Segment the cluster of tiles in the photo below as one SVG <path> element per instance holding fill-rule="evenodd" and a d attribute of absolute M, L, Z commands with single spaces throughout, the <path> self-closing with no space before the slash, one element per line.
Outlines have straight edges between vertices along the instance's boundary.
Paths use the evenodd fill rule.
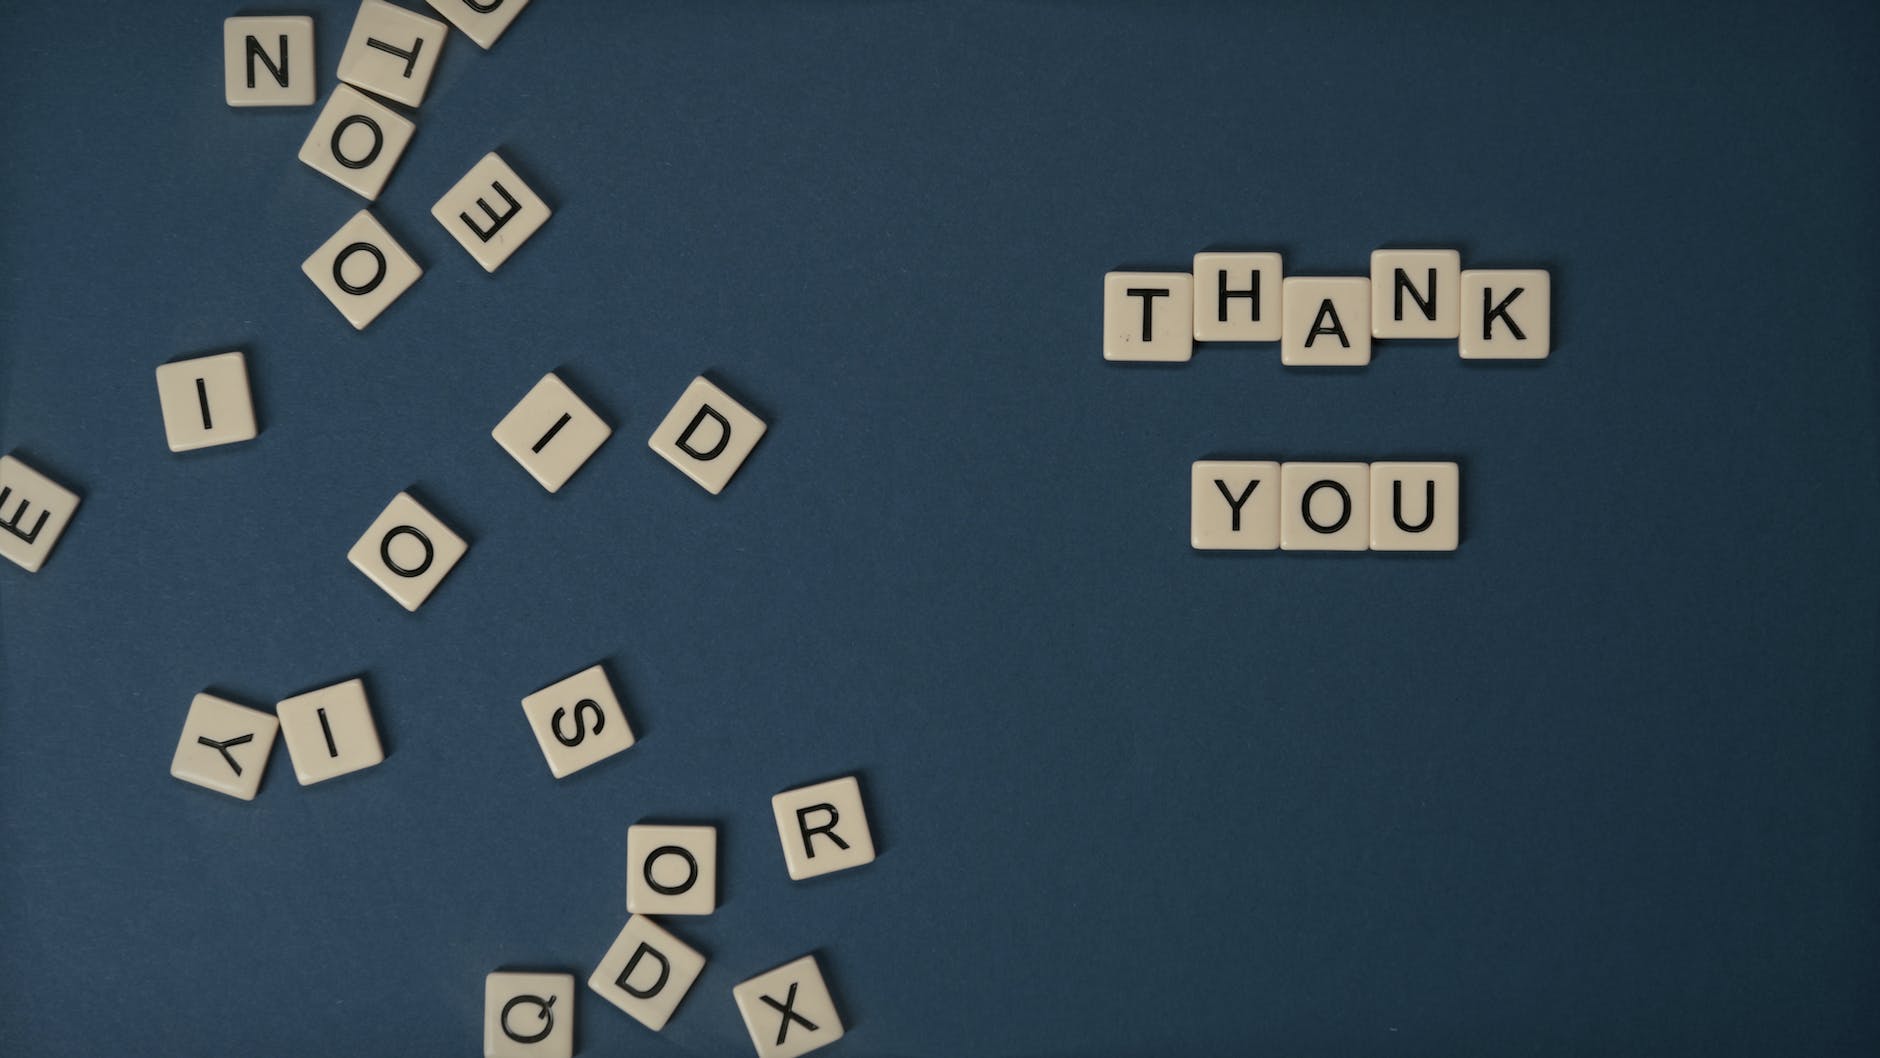
<path fill-rule="evenodd" d="M 416 131 L 416 125 L 391 104 L 417 108 L 422 103 L 450 28 L 442 22 L 380 0 L 363 0 L 336 71 L 340 82 L 329 96 L 298 154 L 301 161 L 370 202 L 377 199 Z M 303 263 L 302 271 L 356 329 L 364 329 L 420 278 L 423 270 L 367 209 L 361 209 Z M 228 18 L 224 24 L 224 91 L 229 106 L 311 106 L 316 96 L 313 20 L 307 15 Z M 431 214 L 486 271 L 493 273 L 550 218 L 552 210 L 496 153 L 484 156 L 434 204 Z M 528 0 L 428 0 L 432 6 L 486 50 L 505 31 Z"/>
<path fill-rule="evenodd" d="M 353 678 L 282 699 L 271 713 L 204 692 L 192 699 L 170 766 L 175 778 L 246 802 L 256 798 L 278 735 L 303 787 L 373 767 L 386 760 L 363 678 Z M 627 828 L 626 922 L 588 980 L 592 991 L 654 1031 L 662 1029 L 699 976 L 707 958 L 655 920 L 670 916 L 706 916 L 717 910 L 717 827 L 642 824 Z M 414 132 L 413 122 L 370 94 L 414 108 L 421 103 L 448 29 L 443 23 L 378 0 L 364 0 L 339 65 L 340 80 L 301 151 L 302 160 L 369 200 L 375 199 Z M 597 664 L 522 698 L 522 711 L 551 774 L 559 779 L 613 757 L 635 744 L 634 732 L 604 667 Z M 245 354 L 235 351 L 168 362 L 155 371 L 166 441 L 174 453 L 243 442 L 259 436 Z M 468 551 L 469 544 L 410 495 L 400 492 L 349 550 L 348 560 L 409 612 L 421 607 Z M 490 433 L 547 492 L 557 492 L 612 434 L 611 426 L 552 372 L 539 380 Z M 647 445 L 707 492 L 720 494 L 767 430 L 762 420 L 701 375 L 692 381 L 649 438 Z M 798 881 L 867 864 L 876 855 L 858 780 L 851 776 L 779 793 L 771 802 L 788 876 Z M 760 1058 L 792 1058 L 840 1039 L 845 1030 L 815 956 L 807 955 L 738 984 L 732 997 Z M 315 101 L 312 19 L 304 16 L 234 17 L 224 23 L 225 91 L 233 106 L 306 106 Z M 493 153 L 439 201 L 432 214 L 491 273 L 547 220 L 550 209 Z M 574 1052 L 573 976 L 497 971 L 485 979 L 484 1051 L 489 1058 L 565 1058 Z M 420 269 L 364 210 L 307 261 L 304 271 L 355 327 L 362 329 L 417 279 Z M 0 554 L 30 572 L 39 571 L 76 512 L 79 497 L 11 454 L 0 458 Z M 481 46 L 493 44 L 528 0 L 427 0 Z"/>
<path fill-rule="evenodd" d="M 1282 364 L 1299 367 L 1352 367 L 1370 364 L 1373 339 L 1455 339 L 1461 358 L 1473 360 L 1538 360 L 1549 356 L 1550 276 L 1544 269 L 1462 270 L 1459 251 L 1443 249 L 1389 249 L 1372 253 L 1370 277 L 1283 276 L 1281 254 L 1269 252 L 1211 252 L 1194 255 L 1193 273 L 1109 272 L 1104 283 L 1103 354 L 1110 361 L 1187 362 L 1197 342 L 1280 342 Z"/>
<path fill-rule="evenodd" d="M 1453 462 L 1334 463 L 1246 461 L 1198 461 L 1191 468 L 1191 545 L 1198 550 L 1248 550 L 1440 552 L 1457 550 L 1460 539 L 1460 468 Z"/>

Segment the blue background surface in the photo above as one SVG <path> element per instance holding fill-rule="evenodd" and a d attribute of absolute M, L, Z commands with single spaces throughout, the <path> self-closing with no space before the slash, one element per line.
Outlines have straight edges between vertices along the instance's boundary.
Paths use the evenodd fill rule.
<path fill-rule="evenodd" d="M 221 100 L 220 23 L 230 3 L 7 3 L 0 19 L 0 443 L 84 493 L 84 505 L 41 574 L 0 566 L 0 1042 L 7 1055 L 413 1055 L 478 1053 L 483 974 L 502 966 L 590 971 L 624 920 L 624 828 L 647 817 L 723 827 L 722 910 L 668 924 L 711 962 L 662 1035 L 580 992 L 583 1054 L 750 1054 L 730 986 L 807 951 L 819 953 L 860 1055 L 1873 1055 L 1880 1041 L 1880 813 L 1876 230 L 1877 13 L 1853 4 L 1604 5 L 613 3 L 537 0 L 489 54 L 455 34 L 377 215 L 427 271 L 365 334 L 355 334 L 298 267 L 362 202 L 295 159 L 318 108 L 233 112 Z M 1555 356 L 1539 366 L 1464 365 L 1449 342 L 1388 342 L 1361 372 L 1283 371 L 1273 345 L 1203 347 L 1186 366 L 1134 367 L 1100 360 L 1100 276 L 1115 266 L 1181 268 L 1203 247 L 1280 248 L 1289 273 L 1364 274 L 1373 247 L 1458 246 L 1466 265 L 1552 268 Z M 1456 459 L 1464 466 L 1465 542 L 1452 557 L 1194 554 L 1187 544 L 1189 462 L 1217 456 Z M 254 705 L 363 673 L 390 755 L 380 768 L 302 789 L 281 747 L 251 805 L 172 781 L 166 769 L 191 696 L 208 687 Z M 169 358 L 235 348 L 247 351 L 264 432 L 254 443 L 179 456 L 166 451 L 152 369 Z M 778 789 L 859 772 L 882 855 L 871 866 L 799 885 L 787 879 L 766 802 Z M 561 783 L 549 776 L 517 702 L 596 659 L 610 665 L 642 743 Z M 414 616 L 348 566 L 344 552 L 395 492 L 410 487 L 472 542 L 468 557 Z M 771 430 L 723 496 L 713 499 L 644 448 L 654 424 L 701 370 L 750 403 Z M 500 149 L 557 214 L 496 276 L 486 275 L 427 214 L 431 203 L 489 149 Z M 547 370 L 559 370 L 618 430 L 559 495 L 544 494 L 487 432 Z M 354 5 L 313 1 L 324 100 Z"/>

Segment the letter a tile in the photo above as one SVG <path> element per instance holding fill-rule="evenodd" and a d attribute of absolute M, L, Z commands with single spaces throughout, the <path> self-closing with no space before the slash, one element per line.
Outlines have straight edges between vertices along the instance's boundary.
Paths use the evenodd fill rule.
<path fill-rule="evenodd" d="M 79 497 L 33 469 L 13 455 L 0 457 L 0 555 L 29 572 L 38 572 L 65 530 L 80 503 Z"/>
<path fill-rule="evenodd" d="M 632 746 L 636 740 L 603 665 L 597 664 L 522 699 L 522 707 L 552 774 L 558 779 L 591 766 Z"/>
<path fill-rule="evenodd" d="M 711 494 L 720 494 L 765 432 L 766 424 L 703 377 L 696 378 L 652 435 L 648 445 Z"/>

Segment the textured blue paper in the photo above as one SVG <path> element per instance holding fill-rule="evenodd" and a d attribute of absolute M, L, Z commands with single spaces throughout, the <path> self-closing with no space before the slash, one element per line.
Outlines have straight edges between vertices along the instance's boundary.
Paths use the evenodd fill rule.
<path fill-rule="evenodd" d="M 294 157 L 317 110 L 232 111 L 221 100 L 220 3 L 71 1 L 0 8 L 0 442 L 84 493 L 84 506 L 41 574 L 0 567 L 0 1052 L 10 1055 L 473 1055 L 487 971 L 507 966 L 590 972 L 624 918 L 624 829 L 644 817 L 723 827 L 722 910 L 667 924 L 711 962 L 661 1036 L 580 992 L 582 1054 L 750 1054 L 730 986 L 814 950 L 852 1027 L 843 1055 L 1871 1055 L 1880 1049 L 1880 816 L 1876 212 L 1880 22 L 1860 5 L 534 3 L 488 54 L 454 35 L 377 214 L 427 272 L 367 333 L 354 334 L 298 267 L 362 203 Z M 1387 342 L 1362 372 L 1283 371 L 1275 346 L 1205 347 L 1184 367 L 1129 367 L 1100 360 L 1100 276 L 1114 266 L 1183 268 L 1201 248 L 1280 248 L 1293 274 L 1359 274 L 1379 244 L 1458 246 L 1467 265 L 1551 268 L 1556 354 L 1541 366 L 1467 366 L 1449 342 Z M 1464 468 L 1466 539 L 1454 557 L 1198 556 L 1187 547 L 1189 462 L 1215 456 L 1457 459 Z M 174 782 L 166 770 L 190 697 L 207 686 L 254 706 L 359 673 L 365 675 L 390 756 L 380 768 L 302 789 L 280 747 L 252 805 Z M 643 741 L 620 758 L 557 784 L 546 772 L 519 698 L 599 659 L 609 663 Z M 783 787 L 859 771 L 883 855 L 869 867 L 798 885 L 787 879 L 766 801 Z M 264 431 L 255 443 L 179 457 L 166 451 L 152 369 L 171 357 L 245 349 Z M 655 423 L 701 370 L 750 403 L 771 430 L 722 497 L 711 498 L 644 448 Z M 472 547 L 420 613 L 405 614 L 343 557 L 392 494 L 412 486 Z M 557 214 L 497 275 L 486 275 L 429 216 L 429 206 L 486 151 L 499 149 Z M 547 370 L 558 369 L 618 430 L 560 495 L 547 496 L 487 433 Z M 284 7 L 315 12 L 324 100 L 354 8 L 325 0 Z"/>

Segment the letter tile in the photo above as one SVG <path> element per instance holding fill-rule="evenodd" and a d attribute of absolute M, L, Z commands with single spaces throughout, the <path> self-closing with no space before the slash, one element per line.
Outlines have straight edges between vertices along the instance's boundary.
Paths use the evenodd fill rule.
<path fill-rule="evenodd" d="M 449 29 L 445 23 L 380 0 L 363 0 L 341 57 L 338 74 L 340 80 L 401 104 L 417 108 L 422 102 Z"/>
<path fill-rule="evenodd" d="M 273 106 L 308 106 L 316 100 L 317 78 L 313 20 L 307 16 L 272 16 L 268 17 L 235 17 L 224 20 L 225 99 L 230 107 Z"/>
<path fill-rule="evenodd" d="M 1379 551 L 1455 551 L 1460 540 L 1459 467 L 1454 462 L 1378 462 L 1370 465 L 1370 548 Z"/>
<path fill-rule="evenodd" d="M 1371 256 L 1372 336 L 1379 339 L 1456 339 L 1461 325 L 1460 252 L 1440 249 L 1375 250 Z"/>
<path fill-rule="evenodd" d="M 631 747 L 636 740 L 603 666 L 597 664 L 522 699 L 522 707 L 554 777 L 560 779 Z"/>
<path fill-rule="evenodd" d="M 733 996 L 759 1058 L 794 1058 L 839 1040 L 844 1034 L 843 1025 L 814 956 L 810 954 L 734 986 Z"/>
<path fill-rule="evenodd" d="M 254 800 L 264 774 L 279 726 L 276 716 L 202 692 L 192 700 L 170 769 L 172 777 L 246 801 Z"/>
<path fill-rule="evenodd" d="M 346 84 L 336 86 L 297 155 L 302 162 L 370 201 L 378 197 L 416 130 L 414 123 L 364 93 Z"/>
<path fill-rule="evenodd" d="M 715 911 L 717 832 L 714 826 L 679 826 L 636 824 L 628 827 L 627 910 L 634 914 L 671 915 L 709 915 Z"/>
<path fill-rule="evenodd" d="M 310 785 L 377 765 L 385 759 L 362 679 L 355 678 L 283 700 L 275 706 L 281 733 L 301 786 Z"/>
<path fill-rule="evenodd" d="M 0 458 L 0 555 L 29 572 L 36 572 L 41 568 L 72 518 L 80 502 L 78 496 L 10 454 Z"/>
<path fill-rule="evenodd" d="M 400 491 L 348 552 L 349 561 L 407 610 L 415 613 L 467 551 L 467 543 L 408 494 Z"/>
<path fill-rule="evenodd" d="M 427 0 L 430 6 L 445 17 L 482 49 L 488 50 L 507 29 L 529 0 Z"/>
<path fill-rule="evenodd" d="M 765 432 L 766 424 L 702 376 L 692 382 L 649 439 L 649 446 L 712 495 L 720 494 Z"/>
<path fill-rule="evenodd" d="M 1277 252 L 1252 253 L 1202 253 L 1195 255 L 1193 267 L 1193 337 L 1195 341 L 1279 341 L 1282 336 L 1282 256 Z"/>
<path fill-rule="evenodd" d="M 1193 350 L 1193 276 L 1186 273 L 1109 272 L 1104 280 L 1104 359 L 1112 361 L 1157 362 L 1188 362 Z"/>
<path fill-rule="evenodd" d="M 487 1058 L 573 1058 L 576 1015 L 575 1006 L 575 979 L 571 974 L 543 973 L 495 972 L 486 975 L 483 1055 Z"/>
<path fill-rule="evenodd" d="M 492 274 L 551 217 L 551 210 L 496 153 L 487 154 L 432 207 L 432 215 L 484 269 Z"/>
<path fill-rule="evenodd" d="M 363 330 L 422 275 L 422 270 L 367 210 L 361 210 L 301 265 L 303 272 L 357 330 Z"/>
<path fill-rule="evenodd" d="M 1287 366 L 1367 366 L 1371 360 L 1370 279 L 1359 277 L 1292 277 L 1283 280 L 1283 316 L 1282 363 Z"/>
<path fill-rule="evenodd" d="M 1369 465 L 1362 463 L 1288 463 L 1281 466 L 1281 547 L 1286 550 L 1367 551 L 1370 537 L 1369 510 Z"/>
<path fill-rule="evenodd" d="M 606 1000 L 654 1031 L 662 1030 L 707 963 L 705 957 L 644 916 L 631 915 L 588 981 L 589 987 Z"/>
<path fill-rule="evenodd" d="M 1277 462 L 1197 461 L 1191 467 L 1191 547 L 1200 550 L 1274 550 L 1280 547 L 1280 466 Z"/>
<path fill-rule="evenodd" d="M 169 450 L 179 452 L 246 441 L 258 436 L 243 352 L 238 351 L 166 363 L 155 370 Z"/>
<path fill-rule="evenodd" d="M 546 374 L 492 431 L 493 439 L 548 491 L 555 494 L 611 434 L 611 428 L 554 373 Z"/>
<path fill-rule="evenodd" d="M 1461 332 L 1458 352 L 1463 359 L 1544 359 L 1550 353 L 1550 273 L 1544 270 L 1468 270 L 1461 273 Z"/>
<path fill-rule="evenodd" d="M 773 812 L 790 878 L 801 880 L 863 865 L 875 860 L 875 851 L 857 779 L 851 776 L 779 793 L 773 797 Z"/>

